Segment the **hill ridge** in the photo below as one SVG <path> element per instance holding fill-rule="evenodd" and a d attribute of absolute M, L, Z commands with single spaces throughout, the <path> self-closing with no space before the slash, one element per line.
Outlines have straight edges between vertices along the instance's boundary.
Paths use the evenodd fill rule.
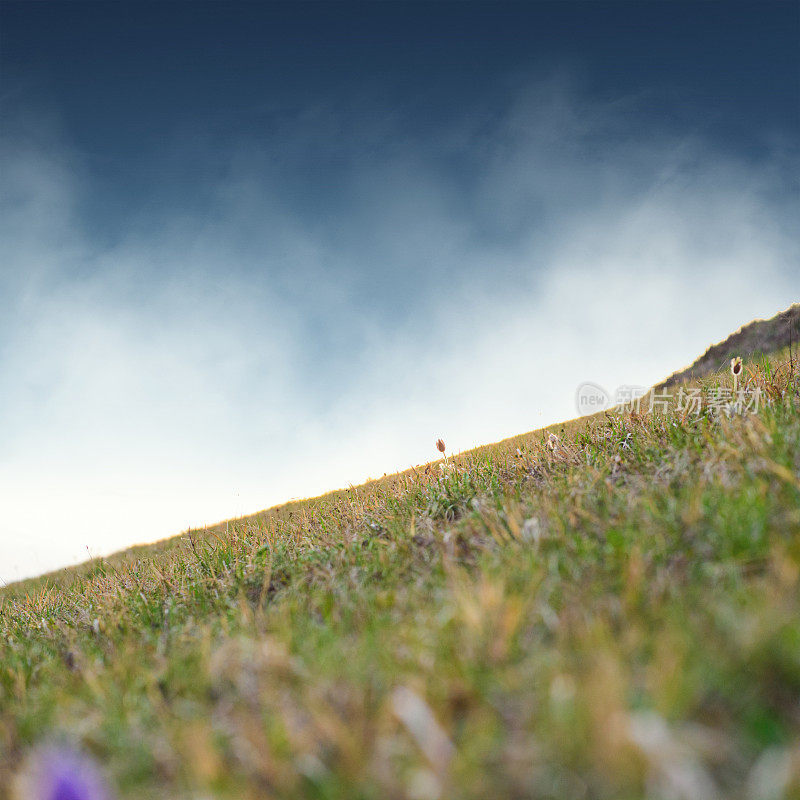
<path fill-rule="evenodd" d="M 739 356 L 745 358 L 755 355 L 772 353 L 785 347 L 800 344 L 800 304 L 794 302 L 789 308 L 768 319 L 755 319 L 739 328 L 722 341 L 708 347 L 706 351 L 689 366 L 672 374 L 655 388 L 662 389 L 690 380 L 705 377 L 724 368 L 731 358 Z"/>

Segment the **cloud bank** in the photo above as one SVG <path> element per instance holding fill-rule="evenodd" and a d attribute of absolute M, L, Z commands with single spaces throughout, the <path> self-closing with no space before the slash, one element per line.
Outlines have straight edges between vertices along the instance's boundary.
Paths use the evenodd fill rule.
<path fill-rule="evenodd" d="M 186 135 L 172 143 L 165 163 L 179 163 L 181 178 L 160 175 L 134 213 L 103 227 L 90 158 L 71 150 L 58 134 L 28 138 L 7 130 L 0 146 L 0 299 L 0 578 L 7 581 L 237 515 L 430 460 L 437 435 L 456 451 L 574 416 L 573 395 L 579 382 L 650 384 L 677 369 L 750 318 L 771 315 L 798 298 L 798 245 L 791 226 L 798 213 L 796 154 L 775 148 L 757 158 L 730 153 L 694 134 L 668 132 L 641 117 L 634 102 L 591 102 L 561 80 L 535 82 L 511 101 L 466 112 L 447 129 L 423 138 L 405 129 L 401 115 L 319 107 L 283 120 L 261 139 L 218 144 Z"/>

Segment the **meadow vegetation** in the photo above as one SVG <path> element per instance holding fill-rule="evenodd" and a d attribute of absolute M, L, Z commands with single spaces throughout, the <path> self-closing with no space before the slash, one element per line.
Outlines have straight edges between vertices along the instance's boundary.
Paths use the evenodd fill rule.
<path fill-rule="evenodd" d="M 657 411 L 618 409 L 522 436 L 359 486 L 280 507 L 43 579 L 10 586 L 0 593 L 0 796 L 10 792 L 30 753 L 46 742 L 67 742 L 95 758 L 121 798 L 308 798 L 377 800 L 387 798 L 657 798 L 769 800 L 800 796 L 800 383 L 786 350 L 756 363 L 745 361 L 742 384 L 762 391 L 758 410 L 727 414 L 706 404 L 698 414 L 672 406 Z M 733 383 L 726 372 L 696 382 L 706 398 Z"/>

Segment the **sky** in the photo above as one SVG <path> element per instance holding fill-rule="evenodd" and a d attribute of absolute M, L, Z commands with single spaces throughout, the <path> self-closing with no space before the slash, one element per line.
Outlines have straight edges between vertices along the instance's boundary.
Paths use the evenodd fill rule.
<path fill-rule="evenodd" d="M 800 4 L 796 2 L 583 2 L 469 3 L 11 2 L 0 0 L 0 580 L 7 582 L 304 496 L 310 496 L 433 459 L 438 436 L 453 453 L 575 416 L 575 391 L 580 383 L 652 385 L 754 317 L 768 317 L 800 299 L 800 172 Z"/>

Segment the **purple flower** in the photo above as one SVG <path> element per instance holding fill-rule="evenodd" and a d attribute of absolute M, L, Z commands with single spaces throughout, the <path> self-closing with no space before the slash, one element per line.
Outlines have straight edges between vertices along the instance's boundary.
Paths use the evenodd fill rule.
<path fill-rule="evenodd" d="M 111 796 L 97 766 L 89 759 L 72 750 L 61 748 L 50 748 L 38 752 L 33 757 L 24 783 L 26 800 L 111 800 Z"/>

